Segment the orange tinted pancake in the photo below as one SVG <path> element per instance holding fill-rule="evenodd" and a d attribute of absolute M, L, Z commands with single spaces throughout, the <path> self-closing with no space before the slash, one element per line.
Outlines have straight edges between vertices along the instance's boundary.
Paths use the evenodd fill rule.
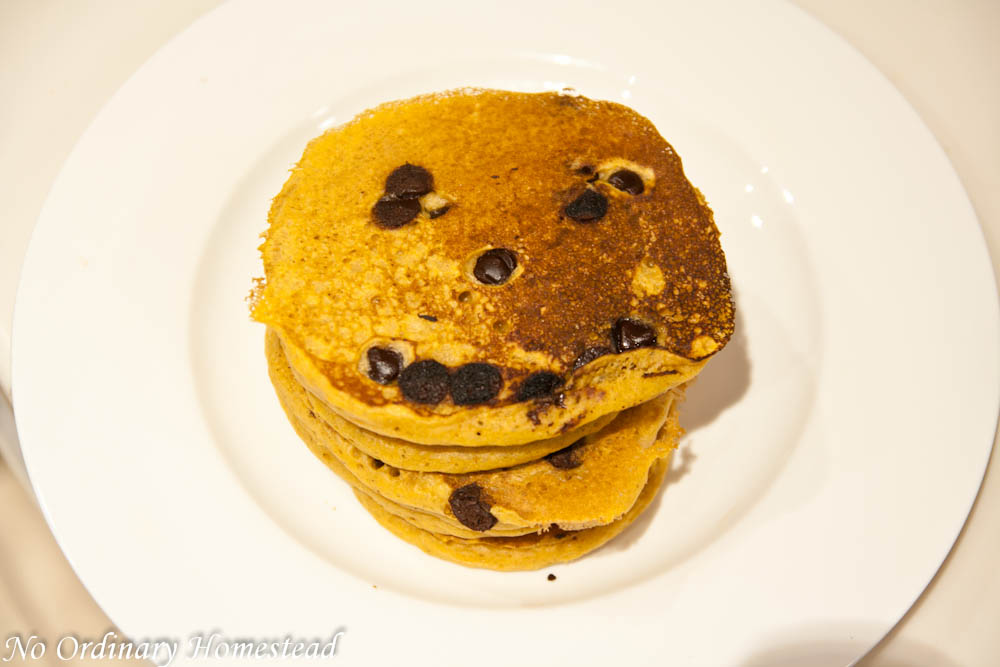
<path fill-rule="evenodd" d="M 273 205 L 263 255 L 266 278 L 255 294 L 254 317 L 280 331 L 284 342 L 302 353 L 288 357 L 303 383 L 342 415 L 378 433 L 434 444 L 474 444 L 502 430 L 512 445 L 528 442 L 642 402 L 697 374 L 702 360 L 725 345 L 733 331 L 733 309 L 725 260 L 710 210 L 685 177 L 679 157 L 648 120 L 622 105 L 563 95 L 462 90 L 383 105 L 312 141 Z M 369 378 L 367 352 L 372 346 L 397 350 L 403 363 L 436 361 L 448 368 L 424 403 L 403 394 L 403 378 L 380 384 Z M 517 266 L 502 285 L 484 284 L 474 269 L 479 256 L 494 249 L 507 249 Z M 573 361 L 596 347 L 616 352 L 613 328 L 622 317 L 634 321 L 631 341 L 655 344 L 601 357 L 577 370 Z M 563 382 L 565 411 L 537 404 L 538 392 L 524 391 L 530 374 L 546 372 Z M 493 366 L 497 379 L 471 386 L 455 384 L 459 369 L 473 362 Z M 404 193 L 389 177 L 406 164 L 422 166 L 430 180 Z M 412 221 L 389 229 L 377 209 L 383 200 L 417 213 Z"/>

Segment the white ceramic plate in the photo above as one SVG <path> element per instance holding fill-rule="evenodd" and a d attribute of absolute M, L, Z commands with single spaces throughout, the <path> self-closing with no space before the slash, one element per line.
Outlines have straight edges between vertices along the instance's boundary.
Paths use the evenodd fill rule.
<path fill-rule="evenodd" d="M 998 405 L 998 312 L 990 266 L 974 214 L 946 158 L 913 111 L 870 65 L 808 16 L 785 4 L 637 3 L 612 7 L 585 4 L 507 3 L 495 12 L 473 2 L 338 6 L 318 2 L 228 4 L 209 14 L 159 52 L 115 95 L 82 139 L 55 184 L 31 243 L 19 292 L 14 331 L 14 398 L 25 460 L 52 529 L 82 579 L 111 618 L 129 635 L 178 638 L 218 628 L 225 637 L 327 637 L 345 627 L 336 660 L 343 664 L 452 664 L 469 655 L 478 664 L 704 664 L 708 665 L 843 664 L 861 655 L 898 620 L 932 577 L 964 522 L 989 456 Z M 260 327 L 249 322 L 243 300 L 259 267 L 255 249 L 269 203 L 309 137 L 380 101 L 468 84 L 528 90 L 574 88 L 591 96 L 624 101 L 650 117 L 683 157 L 688 175 L 706 194 L 716 213 L 737 295 L 739 333 L 693 387 L 682 420 L 689 430 L 666 488 L 647 515 L 609 546 L 575 563 L 536 572 L 507 574 L 470 570 L 432 559 L 380 529 L 338 481 L 301 445 L 283 417 L 266 379 Z"/>

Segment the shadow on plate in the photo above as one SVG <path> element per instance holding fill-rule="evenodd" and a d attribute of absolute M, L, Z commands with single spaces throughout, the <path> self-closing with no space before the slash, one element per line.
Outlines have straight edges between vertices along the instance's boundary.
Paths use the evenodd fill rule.
<path fill-rule="evenodd" d="M 751 366 L 747 350 L 747 340 L 744 333 L 741 311 L 737 310 L 734 335 L 727 346 L 705 365 L 705 369 L 697 376 L 680 408 L 681 421 L 688 433 L 709 424 L 728 407 L 739 401 L 748 390 L 751 379 Z M 683 442 L 674 453 L 674 460 L 655 498 L 637 520 L 601 550 L 625 550 L 639 540 L 656 516 L 663 495 L 674 484 L 691 472 L 695 465 L 696 456 L 688 444 Z"/>
<path fill-rule="evenodd" d="M 779 642 L 760 650 L 739 664 L 742 667 L 845 667 L 852 664 L 858 667 L 930 667 L 959 667 L 958 663 L 951 660 L 934 647 L 908 639 L 902 641 L 897 635 L 889 646 L 880 645 L 865 655 L 870 648 L 870 641 L 862 638 L 870 638 L 874 632 L 879 635 L 879 630 L 860 631 L 848 625 L 841 628 L 815 629 L 800 634 L 805 637 L 812 635 L 818 637 L 814 640 L 799 638 L 785 642 Z"/>
<path fill-rule="evenodd" d="M 687 392 L 687 399 L 681 406 L 682 424 L 689 433 L 709 424 L 730 406 L 738 402 L 748 390 L 751 380 L 751 367 L 741 309 L 736 309 L 735 332 L 728 345 L 706 364 L 703 371 L 697 376 Z"/>

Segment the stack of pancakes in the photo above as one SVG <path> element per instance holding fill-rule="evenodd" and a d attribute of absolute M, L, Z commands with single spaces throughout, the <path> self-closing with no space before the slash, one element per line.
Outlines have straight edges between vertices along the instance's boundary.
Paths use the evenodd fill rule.
<path fill-rule="evenodd" d="M 252 295 L 253 317 L 267 325 L 266 351 L 271 381 L 295 430 L 320 460 L 350 484 L 364 507 L 388 530 L 434 555 L 467 565 L 503 570 L 530 569 L 579 557 L 615 536 L 637 517 L 657 493 L 681 431 L 676 416 L 685 386 L 732 336 L 734 314 L 728 274 L 710 209 L 683 173 L 680 159 L 647 119 L 624 106 L 561 94 L 527 94 L 488 90 L 461 90 L 382 105 L 313 140 L 272 205 L 263 251 L 265 274 Z"/>

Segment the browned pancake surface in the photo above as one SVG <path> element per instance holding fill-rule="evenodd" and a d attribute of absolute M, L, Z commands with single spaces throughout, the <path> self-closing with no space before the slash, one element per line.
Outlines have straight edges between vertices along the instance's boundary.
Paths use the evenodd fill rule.
<path fill-rule="evenodd" d="M 365 375 L 363 358 L 368 347 L 393 342 L 404 346 L 408 361 L 434 359 L 453 369 L 471 362 L 486 362 L 499 368 L 503 386 L 490 405 L 514 402 L 525 376 L 541 369 L 571 379 L 575 360 L 589 347 L 613 348 L 612 325 L 624 316 L 653 327 L 657 348 L 690 359 L 700 359 L 723 347 L 733 332 L 733 309 L 725 260 L 710 210 L 683 174 L 681 160 L 648 120 L 622 105 L 557 94 L 523 94 L 494 91 L 457 91 L 383 105 L 312 141 L 273 206 L 263 253 L 266 277 L 255 298 L 254 317 L 280 330 L 285 339 L 305 349 L 333 386 L 369 406 L 403 404 L 418 415 L 454 411 L 450 397 L 433 406 L 405 400 L 396 383 L 378 384 Z M 372 213 L 393 170 L 407 163 L 423 166 L 433 177 L 433 192 L 421 198 L 421 212 L 412 222 L 391 230 L 379 225 Z M 490 248 L 506 248 L 515 254 L 518 268 L 505 284 L 484 285 L 469 271 L 478 256 Z M 566 207 L 588 188 L 607 198 L 607 211 L 598 221 L 580 222 L 567 215 Z M 643 193 L 631 194 L 608 183 L 611 174 L 624 166 L 643 176 Z M 429 212 L 448 210 L 434 219 Z"/>

